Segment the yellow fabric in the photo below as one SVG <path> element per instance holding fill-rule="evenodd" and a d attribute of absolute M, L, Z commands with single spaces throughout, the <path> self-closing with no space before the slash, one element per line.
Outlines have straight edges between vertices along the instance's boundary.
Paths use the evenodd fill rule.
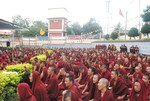
<path fill-rule="evenodd" d="M 45 33 L 45 32 L 41 27 L 40 31 L 40 35 L 44 35 Z"/>

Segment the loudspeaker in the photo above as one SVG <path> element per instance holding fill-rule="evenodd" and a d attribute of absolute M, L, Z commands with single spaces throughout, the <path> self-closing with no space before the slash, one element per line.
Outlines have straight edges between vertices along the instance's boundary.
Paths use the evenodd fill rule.
<path fill-rule="evenodd" d="M 10 47 L 10 42 L 8 40 L 6 43 L 7 47 Z"/>

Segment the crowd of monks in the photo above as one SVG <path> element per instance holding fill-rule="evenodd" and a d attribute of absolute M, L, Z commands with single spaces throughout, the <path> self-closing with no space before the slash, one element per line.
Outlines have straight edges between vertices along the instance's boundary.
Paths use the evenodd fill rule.
<path fill-rule="evenodd" d="M 47 57 L 46 61 L 39 61 L 36 57 L 32 63 L 34 67 L 31 73 L 29 72 L 25 72 L 21 81 L 17 88 L 17 91 L 21 101 L 150 101 L 150 56 L 146 56 L 138 53 L 135 54 L 124 51 L 117 51 L 114 45 L 109 45 L 108 49 L 92 48 L 87 49 L 85 48 L 81 49 L 69 48 L 66 49 L 62 48 L 58 49 L 54 49 L 50 55 L 45 49 L 25 49 L 22 51 L 18 50 L 14 51 L 0 52 L 1 57 L 0 61 L 9 60 L 5 62 L 10 64 L 29 62 L 30 58 L 31 57 L 41 53 L 46 53 Z M 1 69 L 4 65 L 4 62 L 2 62 Z"/>

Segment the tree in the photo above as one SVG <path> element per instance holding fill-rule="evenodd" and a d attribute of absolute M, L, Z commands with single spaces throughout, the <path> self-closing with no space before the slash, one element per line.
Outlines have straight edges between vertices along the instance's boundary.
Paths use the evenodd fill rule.
<path fill-rule="evenodd" d="M 31 20 L 27 18 L 23 18 L 19 15 L 14 16 L 12 18 L 12 22 L 21 26 L 27 29 L 30 27 L 31 21 Z M 15 30 L 14 35 L 16 37 L 21 37 L 25 31 L 28 35 L 28 33 L 29 31 L 24 30 L 20 31 L 22 30 Z"/>
<path fill-rule="evenodd" d="M 150 20 L 150 5 L 148 6 L 147 7 L 147 8 L 143 10 L 144 14 L 141 15 L 143 21 L 145 22 L 149 22 Z"/>
<path fill-rule="evenodd" d="M 81 25 L 77 22 L 76 22 L 71 25 L 71 29 L 73 33 L 71 34 L 80 35 L 81 35 L 82 29 Z"/>
<path fill-rule="evenodd" d="M 67 35 L 75 35 L 75 33 L 72 28 L 73 27 L 68 26 L 67 29 Z"/>
<path fill-rule="evenodd" d="M 147 38 L 149 38 L 150 29 L 150 25 L 148 24 L 144 24 L 144 26 L 142 26 L 141 31 L 142 33 L 147 35 Z"/>
<path fill-rule="evenodd" d="M 48 33 L 48 23 L 47 23 L 40 21 L 34 21 L 34 22 L 27 18 L 23 18 L 19 15 L 17 15 L 11 18 L 14 20 L 12 22 L 21 26 L 29 30 L 16 30 L 14 34 L 16 37 L 26 36 L 35 37 L 35 35 L 40 35 L 40 29 L 42 28 L 45 32 L 44 36 L 45 34 L 47 37 Z"/>
<path fill-rule="evenodd" d="M 129 38 L 130 37 L 134 37 L 135 40 L 135 37 L 139 36 L 138 29 L 134 27 L 130 29 L 128 33 Z"/>
<path fill-rule="evenodd" d="M 115 27 L 113 31 L 114 32 L 120 33 L 119 32 L 119 30 L 122 30 L 121 25 L 119 22 Z"/>
<path fill-rule="evenodd" d="M 98 24 L 94 18 L 91 18 L 87 23 L 83 25 L 83 33 L 88 34 L 88 33 L 95 34 L 100 34 L 98 33 L 102 32 L 102 27 Z"/>
<path fill-rule="evenodd" d="M 40 29 L 42 28 L 44 30 L 45 34 L 43 35 L 47 36 L 48 34 L 48 24 L 44 22 L 40 21 L 34 21 L 32 26 L 31 26 L 29 30 L 30 34 L 29 36 L 33 36 L 37 35 L 40 36 Z"/>
<path fill-rule="evenodd" d="M 112 32 L 111 34 L 111 38 L 114 40 L 118 38 L 118 33 L 116 32 Z"/>
<path fill-rule="evenodd" d="M 104 37 L 107 41 L 110 37 L 109 33 L 108 35 L 107 33 Z"/>
<path fill-rule="evenodd" d="M 31 20 L 27 18 L 23 18 L 19 15 L 14 16 L 12 18 L 12 22 L 26 28 L 28 28 L 31 22 Z"/>

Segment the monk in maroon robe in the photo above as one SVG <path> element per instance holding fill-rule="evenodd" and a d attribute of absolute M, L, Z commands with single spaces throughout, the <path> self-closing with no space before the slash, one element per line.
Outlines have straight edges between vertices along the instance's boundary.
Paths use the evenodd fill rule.
<path fill-rule="evenodd" d="M 31 90 L 28 84 L 26 83 L 20 83 L 17 88 L 17 93 L 19 97 L 19 101 L 37 101 L 34 95 L 33 95 Z"/>
<path fill-rule="evenodd" d="M 65 84 L 67 89 L 65 89 L 71 92 L 71 101 L 81 101 L 81 94 L 78 88 L 73 84 L 74 80 L 75 79 L 71 76 L 67 76 L 65 79 Z"/>
<path fill-rule="evenodd" d="M 128 89 L 127 85 L 123 79 L 123 78 L 118 76 L 118 72 L 117 71 L 113 71 L 112 70 L 111 75 L 110 87 L 112 87 L 112 92 L 116 100 L 118 101 L 122 100 L 120 101 L 125 101 L 126 95 L 128 93 Z"/>
<path fill-rule="evenodd" d="M 114 67 L 114 70 L 117 70 L 119 74 L 119 76 L 127 75 L 127 73 L 125 69 L 120 67 L 120 66 L 117 62 Z"/>
<path fill-rule="evenodd" d="M 41 81 L 39 72 L 35 71 L 31 73 L 30 76 L 30 80 L 32 83 L 32 87 L 33 95 L 36 97 L 37 101 L 49 101 L 49 98 L 48 97 L 46 88 L 43 82 Z"/>
<path fill-rule="evenodd" d="M 80 84 L 80 88 L 85 86 L 87 80 L 88 72 L 87 68 L 82 66 L 80 67 L 79 68 L 79 77 L 75 80 Z"/>
<path fill-rule="evenodd" d="M 48 95 L 50 99 L 50 101 L 57 101 L 57 98 L 59 93 L 58 80 L 58 79 L 55 73 L 56 73 L 56 71 L 55 67 L 52 67 L 52 66 L 48 68 L 48 76 L 46 80 L 46 83 L 45 83 L 48 93 Z"/>
<path fill-rule="evenodd" d="M 97 74 L 96 73 L 93 77 L 93 81 L 90 88 L 88 88 L 82 97 L 83 101 L 88 101 L 94 99 L 94 97 L 96 94 L 98 89 L 97 88 L 98 81 L 99 79 L 99 75 Z"/>
<path fill-rule="evenodd" d="M 47 73 L 48 69 L 45 65 L 44 65 L 42 69 L 42 72 L 40 76 L 43 83 L 47 82 L 46 81 L 47 75 L 48 77 L 48 71 Z"/>
<path fill-rule="evenodd" d="M 135 78 L 142 79 L 143 75 L 145 75 L 141 72 L 142 70 L 142 68 L 138 66 L 136 66 L 135 69 L 135 71 L 132 78 L 132 80 L 133 82 Z"/>
<path fill-rule="evenodd" d="M 149 101 L 148 98 L 148 96 L 146 92 L 145 94 L 146 90 L 146 87 L 145 89 L 144 82 L 142 80 L 138 79 L 134 82 L 133 86 L 129 99 L 131 101 Z"/>
<path fill-rule="evenodd" d="M 87 82 L 85 85 L 84 89 L 82 90 L 82 94 L 84 94 L 88 88 L 90 88 L 93 82 L 93 77 L 96 71 L 97 70 L 93 67 L 90 67 L 88 70 L 88 77 L 86 82 Z"/>
<path fill-rule="evenodd" d="M 107 79 L 105 78 L 101 78 L 98 83 L 98 90 L 96 94 L 95 95 L 93 100 L 96 101 L 115 101 L 114 97 L 111 91 L 108 90 L 109 83 Z"/>
<path fill-rule="evenodd" d="M 104 63 L 101 68 L 101 72 L 100 77 L 103 78 L 107 78 L 105 79 L 110 80 L 111 76 L 110 77 L 110 72 L 108 70 L 106 65 Z"/>
<path fill-rule="evenodd" d="M 143 82 L 144 80 L 144 85 L 146 89 L 146 92 L 148 96 L 148 97 L 150 101 L 150 76 L 146 75 L 145 74 L 142 78 Z"/>

